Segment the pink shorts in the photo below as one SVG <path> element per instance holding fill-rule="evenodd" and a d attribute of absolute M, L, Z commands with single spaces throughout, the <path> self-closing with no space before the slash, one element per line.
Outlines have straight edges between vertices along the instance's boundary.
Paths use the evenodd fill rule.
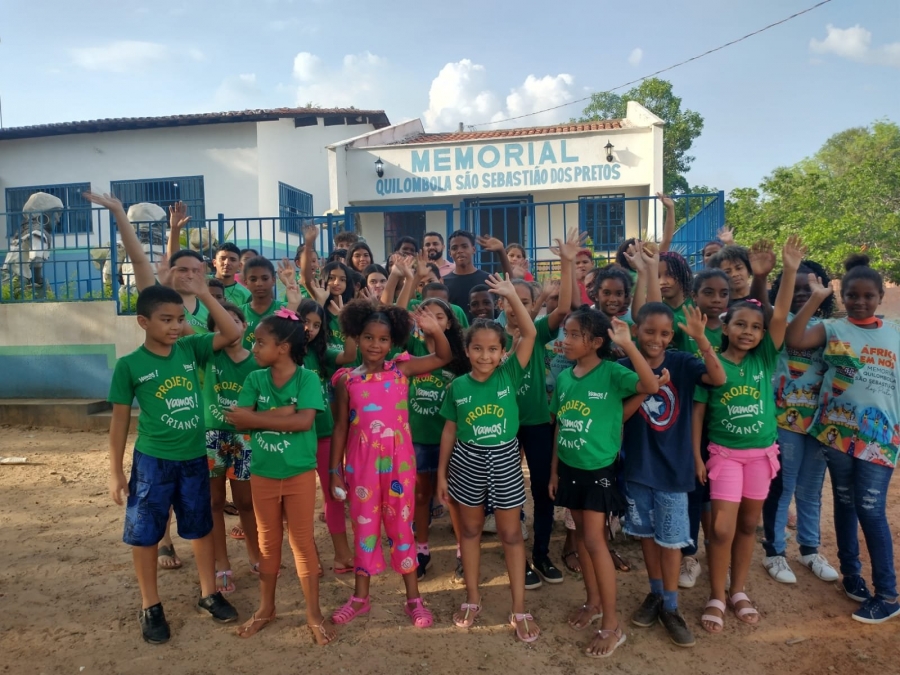
<path fill-rule="evenodd" d="M 733 502 L 741 502 L 742 498 L 754 500 L 766 500 L 771 481 L 777 474 L 779 467 L 777 443 L 767 448 L 747 449 L 731 449 L 711 442 L 708 447 L 710 458 L 706 463 L 711 499 Z"/>

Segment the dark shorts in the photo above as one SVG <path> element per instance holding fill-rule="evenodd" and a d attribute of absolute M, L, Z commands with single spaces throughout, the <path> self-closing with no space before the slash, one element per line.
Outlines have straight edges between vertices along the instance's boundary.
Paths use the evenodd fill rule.
<path fill-rule="evenodd" d="M 596 470 L 585 470 L 569 466 L 559 460 L 558 465 L 558 485 L 555 505 L 573 510 L 586 510 L 610 514 L 614 514 L 624 510 L 628 506 L 617 485 L 617 465 L 615 464 Z"/>
<path fill-rule="evenodd" d="M 205 456 L 183 461 L 167 460 L 144 455 L 135 447 L 127 501 L 123 542 L 133 546 L 154 546 L 164 537 L 170 507 L 174 509 L 179 536 L 184 539 L 200 539 L 212 531 L 212 519 L 208 463 Z"/>
<path fill-rule="evenodd" d="M 416 460 L 417 473 L 436 473 L 438 469 L 440 453 L 440 444 L 427 444 L 413 443 Z"/>

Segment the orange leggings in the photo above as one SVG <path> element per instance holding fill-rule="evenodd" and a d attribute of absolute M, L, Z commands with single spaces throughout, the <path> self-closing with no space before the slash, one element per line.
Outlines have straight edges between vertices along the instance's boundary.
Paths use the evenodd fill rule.
<path fill-rule="evenodd" d="M 283 514 L 286 518 L 289 542 L 294 555 L 298 577 L 305 578 L 318 574 L 314 534 L 314 518 L 316 491 L 316 473 L 314 469 L 287 479 L 273 479 L 251 475 L 251 485 L 254 511 L 257 523 L 260 554 L 259 571 L 263 574 L 277 574 L 280 569 L 284 527 Z"/>

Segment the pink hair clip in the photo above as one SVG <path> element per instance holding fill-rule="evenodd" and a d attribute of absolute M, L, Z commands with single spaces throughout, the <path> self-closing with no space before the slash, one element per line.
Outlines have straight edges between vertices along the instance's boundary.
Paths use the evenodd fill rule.
<path fill-rule="evenodd" d="M 274 316 L 281 318 L 288 319 L 294 321 L 300 321 L 299 317 L 297 313 L 285 307 L 278 310 L 274 312 Z"/>
<path fill-rule="evenodd" d="M 762 308 L 762 304 L 759 300 L 750 298 L 752 299 L 746 299 L 745 302 L 755 305 Z"/>

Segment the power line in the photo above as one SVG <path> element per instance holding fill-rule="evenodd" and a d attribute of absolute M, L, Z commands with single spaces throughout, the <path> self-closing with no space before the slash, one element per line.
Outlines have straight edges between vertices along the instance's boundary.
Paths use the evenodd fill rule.
<path fill-rule="evenodd" d="M 833 0 L 822 0 L 816 4 L 793 14 L 785 18 L 700 54 L 636 79 L 598 93 L 609 93 L 640 82 L 644 80 L 666 72 L 687 64 L 741 42 L 771 29 L 810 12 L 832 1 Z M 472 128 L 502 123 L 517 120 L 566 107 L 572 105 L 590 100 L 592 95 L 545 109 L 496 121 L 469 125 Z"/>

